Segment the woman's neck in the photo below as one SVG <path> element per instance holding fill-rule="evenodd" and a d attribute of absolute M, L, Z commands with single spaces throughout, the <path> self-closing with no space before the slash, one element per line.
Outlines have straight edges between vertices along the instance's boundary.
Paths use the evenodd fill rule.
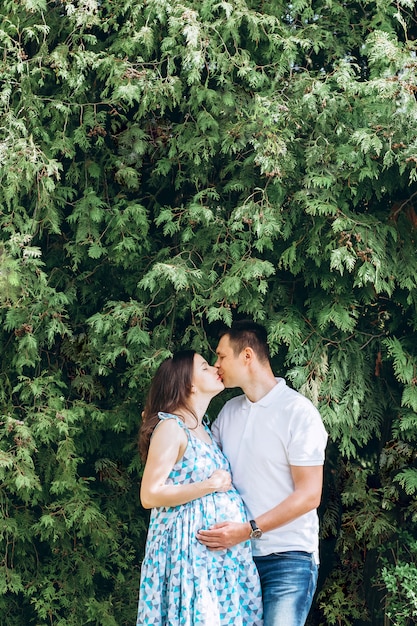
<path fill-rule="evenodd" d="M 191 427 L 201 426 L 204 417 L 206 413 L 209 402 L 205 401 L 198 402 L 194 400 L 194 401 L 189 403 L 189 408 L 177 408 L 178 415 L 183 418 L 186 425 Z"/>

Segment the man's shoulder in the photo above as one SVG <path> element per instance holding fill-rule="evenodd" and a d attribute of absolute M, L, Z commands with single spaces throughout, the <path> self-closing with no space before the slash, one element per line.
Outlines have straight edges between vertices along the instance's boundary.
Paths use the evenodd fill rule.
<path fill-rule="evenodd" d="M 290 386 L 287 383 L 283 389 L 283 394 L 285 394 L 287 401 L 297 403 L 300 407 L 303 406 L 307 408 L 312 408 L 317 410 L 313 403 L 309 398 L 299 391 Z"/>
<path fill-rule="evenodd" d="M 230 399 L 226 401 L 225 405 L 224 405 L 223 409 L 236 407 L 241 405 L 245 400 L 246 396 L 242 393 L 238 395 L 237 395 Z"/>
<path fill-rule="evenodd" d="M 245 394 L 240 394 L 228 400 L 227 400 L 220 412 L 218 418 L 225 418 L 225 416 L 229 415 L 235 411 L 240 410 L 242 406 L 245 402 Z"/>

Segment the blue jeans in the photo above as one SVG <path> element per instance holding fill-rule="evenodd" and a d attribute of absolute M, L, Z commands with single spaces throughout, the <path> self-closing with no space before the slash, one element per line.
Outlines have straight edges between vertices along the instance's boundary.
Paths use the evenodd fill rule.
<path fill-rule="evenodd" d="M 264 626 L 304 626 L 310 609 L 317 584 L 318 572 L 318 566 L 315 562 L 314 555 L 306 552 L 296 551 L 285 552 L 253 557 L 259 572 L 261 582 L 264 613 Z"/>

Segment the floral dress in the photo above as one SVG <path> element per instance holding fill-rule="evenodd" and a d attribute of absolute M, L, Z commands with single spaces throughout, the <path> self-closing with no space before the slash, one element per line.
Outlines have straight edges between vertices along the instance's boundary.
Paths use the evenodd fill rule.
<path fill-rule="evenodd" d="M 261 590 L 257 571 L 252 558 L 250 540 L 226 550 L 211 551 L 197 541 L 196 534 L 198 530 L 226 520 L 240 522 L 246 521 L 243 503 L 237 491 L 233 488 L 227 492 L 216 492 L 176 507 L 160 507 L 152 509 L 145 552 L 141 573 L 137 626 L 262 626 Z M 228 462 L 215 442 L 208 444 L 196 438 L 179 418 L 171 414 L 159 413 L 160 420 L 175 419 L 180 427 L 184 429 L 188 438 L 188 445 L 183 456 L 174 466 L 167 480 L 167 484 L 186 484 L 206 479 L 217 469 L 230 470 Z"/>

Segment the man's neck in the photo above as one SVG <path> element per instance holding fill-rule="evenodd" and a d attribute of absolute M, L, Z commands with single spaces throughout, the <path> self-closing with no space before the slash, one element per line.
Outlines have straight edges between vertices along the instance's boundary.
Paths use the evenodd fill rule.
<path fill-rule="evenodd" d="M 242 389 L 250 402 L 257 402 L 267 395 L 276 385 L 277 381 L 272 371 L 267 371 L 263 370 L 257 373 L 257 375 L 252 377 Z"/>

